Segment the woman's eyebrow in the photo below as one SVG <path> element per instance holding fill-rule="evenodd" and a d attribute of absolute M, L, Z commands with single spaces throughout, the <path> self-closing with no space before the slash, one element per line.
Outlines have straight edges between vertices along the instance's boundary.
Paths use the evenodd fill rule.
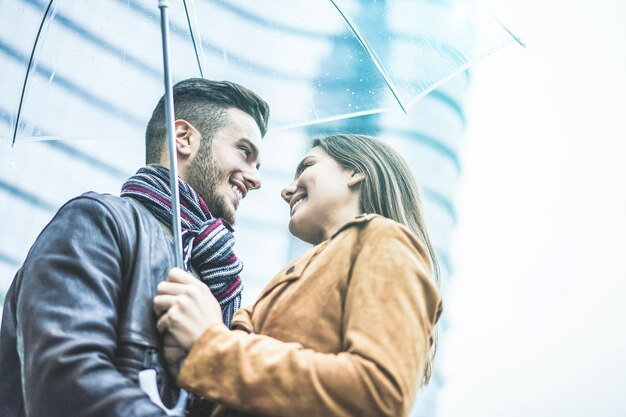
<path fill-rule="evenodd" d="M 296 169 L 295 176 L 295 178 L 297 178 L 305 168 L 305 163 L 312 158 L 309 156 L 306 157 L 302 159 L 302 160 L 298 165 Z"/>

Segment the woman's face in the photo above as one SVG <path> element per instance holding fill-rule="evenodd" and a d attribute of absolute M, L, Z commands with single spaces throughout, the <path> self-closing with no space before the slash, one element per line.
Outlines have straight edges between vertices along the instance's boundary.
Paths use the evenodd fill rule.
<path fill-rule="evenodd" d="M 289 230 L 295 236 L 311 244 L 317 244 L 327 239 L 337 230 L 348 221 L 360 214 L 359 202 L 360 192 L 357 184 L 363 179 L 362 175 L 341 166 L 321 148 L 315 147 L 310 150 L 297 167 L 294 182 L 283 189 L 281 196 L 289 204 L 291 217 L 289 224 Z"/>

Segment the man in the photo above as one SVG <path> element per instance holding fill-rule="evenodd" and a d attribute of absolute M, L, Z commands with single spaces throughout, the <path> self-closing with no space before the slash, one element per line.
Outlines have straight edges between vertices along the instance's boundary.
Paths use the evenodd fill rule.
<path fill-rule="evenodd" d="M 66 203 L 37 239 L 7 293 L 0 336 L 0 415 L 4 417 L 23 416 L 157 416 L 166 415 L 138 386 L 138 372 L 145 369 L 156 369 L 160 396 L 167 407 L 171 407 L 178 395 L 178 389 L 164 359 L 164 343 L 157 330 L 152 305 L 156 287 L 173 265 L 174 254 L 171 229 L 171 194 L 169 189 L 164 102 L 162 97 L 155 109 L 146 131 L 146 165 L 123 185 L 121 197 L 87 193 Z M 267 104 L 252 92 L 234 83 L 189 79 L 174 85 L 176 150 L 179 169 L 183 235 L 186 263 L 220 301 L 226 322 L 239 304 L 241 288 L 241 264 L 232 252 L 232 224 L 239 204 L 248 192 L 261 186 L 258 170 L 260 161 L 259 146 L 266 129 L 269 112 Z"/>

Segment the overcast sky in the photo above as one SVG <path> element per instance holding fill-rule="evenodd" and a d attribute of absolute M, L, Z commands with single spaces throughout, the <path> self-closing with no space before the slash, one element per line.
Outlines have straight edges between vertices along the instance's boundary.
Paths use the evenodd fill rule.
<path fill-rule="evenodd" d="M 527 43 L 527 49 L 508 47 L 475 66 L 471 94 L 466 103 L 468 127 L 461 155 L 465 171 L 457 199 L 460 218 L 453 252 L 457 272 L 447 287 L 446 311 L 450 327 L 442 341 L 438 363 L 447 378 L 439 399 L 439 417 L 515 417 L 519 416 L 582 417 L 622 417 L 626 415 L 626 133 L 626 3 L 613 0 L 575 1 L 555 0 L 486 0 L 482 1 Z"/>

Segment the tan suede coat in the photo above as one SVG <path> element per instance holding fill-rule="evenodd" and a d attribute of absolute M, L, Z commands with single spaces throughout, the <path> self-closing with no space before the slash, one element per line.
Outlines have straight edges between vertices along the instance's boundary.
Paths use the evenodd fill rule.
<path fill-rule="evenodd" d="M 318 245 L 289 265 L 267 286 L 254 306 L 239 311 L 234 317 L 234 327 L 245 330 L 228 330 L 222 327 L 210 327 L 192 348 L 180 373 L 179 382 L 183 388 L 220 403 L 211 416 L 290 416 L 305 417 L 354 416 L 408 416 L 429 356 L 431 332 L 441 312 L 441 299 L 431 276 L 426 247 L 405 227 L 378 215 L 364 215 L 348 223 L 330 239 Z"/>

